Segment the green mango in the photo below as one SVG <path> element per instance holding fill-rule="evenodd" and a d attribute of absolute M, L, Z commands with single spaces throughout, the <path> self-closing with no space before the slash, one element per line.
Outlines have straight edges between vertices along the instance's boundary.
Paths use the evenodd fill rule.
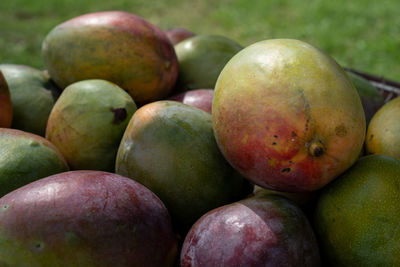
<path fill-rule="evenodd" d="M 58 149 L 47 140 L 40 136 L 19 130 L 4 128 L 0 128 L 0 197 L 22 186 L 47 176 L 66 171 L 69 169 L 66 161 Z"/>
<path fill-rule="evenodd" d="M 199 35 L 183 40 L 174 46 L 178 60 L 179 66 L 179 71 L 176 91 L 181 91 L 204 88 L 214 88 L 215 84 L 220 73 L 227 62 L 238 52 L 243 48 L 241 45 L 230 39 L 223 36 L 215 35 Z"/>
<path fill-rule="evenodd" d="M 46 72 L 25 65 L 5 64 L 0 64 L 0 71 L 2 71 L 7 82 L 10 92 L 11 100 L 13 107 L 13 113 L 12 128 L 18 129 L 36 134 L 44 137 L 48 117 L 53 106 L 59 94 L 59 90 L 52 82 Z"/>
<path fill-rule="evenodd" d="M 61 152 L 65 156 L 72 170 L 82 169 L 99 170 L 114 172 L 115 159 L 121 138 L 130 119 L 137 107 L 130 95 L 118 86 L 113 83 L 103 80 L 98 80 L 94 79 L 77 82 L 72 84 L 65 89 L 55 104 L 49 117 L 46 132 L 46 138 L 52 142 Z"/>
<path fill-rule="evenodd" d="M 214 137 L 210 114 L 197 108 L 175 101 L 164 100 L 151 103 L 139 108 L 132 118 L 121 141 L 116 160 L 116 173 L 133 179 L 141 183 L 158 195 L 168 208 L 177 231 L 184 234 L 199 217 L 208 211 L 219 206 L 241 199 L 252 191 L 252 186 L 228 164 L 219 150 Z"/>

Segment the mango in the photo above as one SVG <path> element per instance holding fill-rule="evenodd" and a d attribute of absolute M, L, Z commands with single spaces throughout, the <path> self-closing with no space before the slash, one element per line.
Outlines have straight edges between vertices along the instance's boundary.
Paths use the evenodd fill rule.
<path fill-rule="evenodd" d="M 131 13 L 119 11 L 106 11 L 85 14 L 66 21 L 53 28 L 44 39 L 42 45 L 42 55 L 45 66 L 52 78 L 59 87 L 64 88 L 75 82 L 90 79 L 100 79 L 107 80 L 116 84 L 128 92 L 137 104 L 142 104 L 163 98 L 171 92 L 176 80 L 178 72 L 178 64 L 174 48 L 163 31 L 143 18 Z"/>
<path fill-rule="evenodd" d="M 212 117 L 214 133 L 219 147 L 227 161 L 245 177 L 257 185 L 266 188 L 290 192 L 306 192 L 320 189 L 346 170 L 356 161 L 363 147 L 366 129 L 365 115 L 359 95 L 343 69 L 334 59 L 317 48 L 300 40 L 286 39 L 269 39 L 252 44 L 238 53 L 227 63 L 219 76 L 215 87 L 212 108 Z"/>
<path fill-rule="evenodd" d="M 63 154 L 72 170 L 82 169 L 91 170 L 114 171 L 116 154 L 122 137 L 126 127 L 132 115 L 136 110 L 136 105 L 130 95 L 118 86 L 110 82 L 103 80 L 94 79 L 77 82 L 72 84 L 65 89 L 55 104 L 50 114 L 46 130 L 46 139 L 50 140 L 59 150 Z"/>

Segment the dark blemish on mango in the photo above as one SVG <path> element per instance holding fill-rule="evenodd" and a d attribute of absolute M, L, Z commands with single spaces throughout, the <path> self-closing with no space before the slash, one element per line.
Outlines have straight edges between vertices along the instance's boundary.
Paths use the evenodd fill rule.
<path fill-rule="evenodd" d="M 36 141 L 32 141 L 34 140 L 30 141 L 30 144 L 28 144 L 32 147 L 38 147 L 40 144 Z"/>
<path fill-rule="evenodd" d="M 1 209 L 6 210 L 9 208 L 9 207 L 10 206 L 6 204 L 2 206 L 4 207 Z"/>
<path fill-rule="evenodd" d="M 278 143 L 274 142 L 273 141 L 272 145 L 276 145 Z"/>
<path fill-rule="evenodd" d="M 38 252 L 44 249 L 44 243 L 39 241 L 37 243 L 36 241 L 34 245 L 33 246 L 33 251 Z"/>
<path fill-rule="evenodd" d="M 293 138 L 297 137 L 297 134 L 293 131 L 292 130 L 291 135 Z"/>
<path fill-rule="evenodd" d="M 291 168 L 283 168 L 281 171 L 283 173 L 292 171 L 291 170 Z"/>
<path fill-rule="evenodd" d="M 343 137 L 347 135 L 347 131 L 345 126 L 342 124 L 336 127 L 335 128 L 335 134 L 340 137 Z"/>
<path fill-rule="evenodd" d="M 292 164 L 294 162 L 291 160 L 289 160 L 289 163 Z"/>
<path fill-rule="evenodd" d="M 370 141 L 373 139 L 374 135 L 372 133 L 369 138 L 369 142 Z"/>
<path fill-rule="evenodd" d="M 276 135 L 272 136 L 275 138 L 278 138 L 278 136 Z"/>
<path fill-rule="evenodd" d="M 321 140 L 313 140 L 307 144 L 308 148 L 308 154 L 313 157 L 319 157 L 323 155 L 325 151 L 325 147 Z"/>
<path fill-rule="evenodd" d="M 125 120 L 127 116 L 127 112 L 125 108 L 113 108 L 109 109 L 114 113 L 114 119 L 112 123 L 115 124 L 119 124 Z"/>

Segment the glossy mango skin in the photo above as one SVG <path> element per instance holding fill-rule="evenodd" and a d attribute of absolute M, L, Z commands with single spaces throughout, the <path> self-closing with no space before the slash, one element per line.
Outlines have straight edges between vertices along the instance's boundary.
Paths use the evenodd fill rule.
<path fill-rule="evenodd" d="M 181 103 L 189 105 L 198 108 L 211 114 L 212 106 L 212 102 L 214 91 L 213 89 L 195 89 L 193 90 L 189 90 L 172 96 L 168 98 L 168 100 L 172 100 L 181 102 Z"/>
<path fill-rule="evenodd" d="M 328 185 L 322 189 L 315 203 L 314 222 L 314 227 L 324 260 L 324 266 L 400 266 L 400 234 L 399 230 L 400 210 L 400 160 L 384 155 L 368 155 L 359 159 L 353 166 Z"/>
<path fill-rule="evenodd" d="M 20 187 L 37 180 L 54 174 L 64 172 L 69 170 L 68 164 L 63 156 L 55 146 L 43 137 L 27 132 L 19 130 L 6 128 L 0 128 L 0 197 Z"/>
<path fill-rule="evenodd" d="M 370 122 L 367 129 L 367 133 L 365 142 L 366 146 L 365 146 L 367 154 L 382 154 L 390 156 L 395 158 L 400 159 L 400 98 L 398 97 L 391 100 L 384 105 L 375 113 Z"/>
<path fill-rule="evenodd" d="M 115 160 L 121 139 L 130 119 L 137 108 L 135 103 L 128 93 L 113 83 L 103 80 L 93 79 L 74 83 L 68 86 L 63 92 L 55 104 L 50 114 L 47 125 L 46 132 L 46 138 L 54 144 L 64 156 L 68 162 L 72 170 L 97 170 L 114 172 Z"/>
<path fill-rule="evenodd" d="M 352 165 L 360 154 L 364 141 L 366 125 L 364 113 L 359 95 L 341 67 L 333 59 L 314 47 L 299 40 L 283 39 L 272 39 L 256 43 L 242 50 L 229 61 L 219 76 L 214 93 L 212 111 L 213 127 L 217 142 L 226 159 L 244 176 L 262 187 L 285 191 L 312 191 L 321 188 Z"/>
<path fill-rule="evenodd" d="M 219 150 L 214 139 L 210 114 L 197 108 L 174 101 L 157 101 L 143 106 L 136 111 L 128 125 L 120 144 L 116 161 L 116 173 L 133 179 L 141 183 L 158 195 L 170 212 L 174 225 L 179 233 L 185 233 L 201 215 L 214 208 L 243 198 L 252 191 L 252 186 L 226 162 Z"/>
<path fill-rule="evenodd" d="M 171 219 L 163 203 L 151 191 L 130 179 L 111 173 L 96 171 L 70 171 L 44 178 L 14 191 L 0 199 L 0 262 L 1 266 L 17 266 L 48 267 L 59 266 L 68 267 L 83 266 L 87 267 L 96 266 L 172 266 L 177 254 L 177 240 L 172 230 Z"/>
<path fill-rule="evenodd" d="M 0 127 L 4 127 L 8 128 L 11 127 L 12 120 L 13 114 L 12 103 L 11 101 L 9 89 L 6 81 L 1 71 L 0 72 Z"/>
<path fill-rule="evenodd" d="M 320 266 L 320 258 L 318 244 L 314 233 L 304 213 L 293 203 L 278 195 L 264 195 L 252 197 L 214 209 L 203 216 L 195 223 L 187 235 L 183 244 L 180 257 L 181 267 L 208 266 Z"/>
<path fill-rule="evenodd" d="M 71 19 L 53 28 L 42 42 L 42 52 L 44 63 L 50 75 L 59 86 L 63 88 L 77 81 L 89 79 L 102 79 L 110 81 L 118 85 L 127 91 L 137 103 L 143 104 L 163 97 L 169 94 L 175 82 L 178 72 L 178 64 L 174 49 L 164 32 L 152 24 L 140 17 L 130 13 L 118 11 L 107 11 L 86 14 Z"/>
<path fill-rule="evenodd" d="M 0 64 L 0 69 L 3 73 L 9 88 L 13 109 L 13 115 L 12 128 L 33 133 L 44 137 L 48 117 L 53 106 L 59 94 L 59 90 L 50 80 L 49 76 L 43 71 L 26 65 L 10 64 Z"/>

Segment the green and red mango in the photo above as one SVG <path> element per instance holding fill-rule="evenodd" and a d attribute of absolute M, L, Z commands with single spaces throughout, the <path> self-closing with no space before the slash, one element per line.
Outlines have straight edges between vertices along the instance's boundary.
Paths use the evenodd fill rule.
<path fill-rule="evenodd" d="M 365 116 L 359 95 L 342 68 L 330 57 L 318 49 L 302 41 L 286 39 L 273 39 L 256 43 L 242 50 L 229 61 L 219 76 L 214 93 L 212 112 L 214 131 L 218 145 L 228 162 L 252 182 L 263 187 L 284 191 L 314 191 L 324 186 L 352 165 L 358 157 L 363 146 L 366 128 Z"/>
<path fill-rule="evenodd" d="M 169 94 L 174 86 L 178 72 L 178 63 L 174 49 L 164 32 L 154 25 L 139 16 L 130 13 L 119 11 L 105 11 L 86 14 L 71 19 L 53 28 L 45 38 L 42 45 L 42 51 L 44 63 L 50 75 L 57 85 L 63 88 L 75 82 L 90 79 L 103 79 L 113 82 L 125 90 L 131 95 L 135 102 L 141 104 L 163 98 Z"/>

